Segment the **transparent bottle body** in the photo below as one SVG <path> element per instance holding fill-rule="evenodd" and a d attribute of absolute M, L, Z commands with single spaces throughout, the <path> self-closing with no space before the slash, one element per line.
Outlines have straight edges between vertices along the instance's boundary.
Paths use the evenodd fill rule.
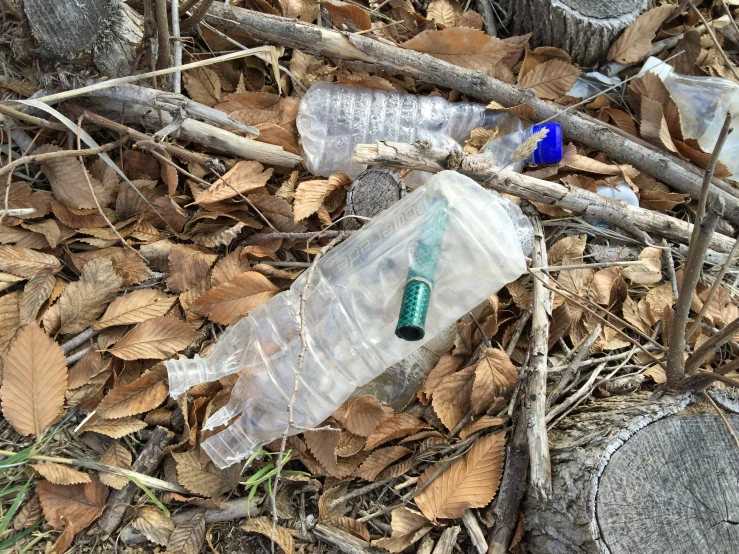
<path fill-rule="evenodd" d="M 483 104 L 464 102 L 453 103 L 439 97 L 423 96 L 387 92 L 320 82 L 312 86 L 301 101 L 297 118 L 297 126 L 301 136 L 303 156 L 307 169 L 317 175 L 327 176 L 340 171 L 354 178 L 365 169 L 365 165 L 355 163 L 352 159 L 354 146 L 383 140 L 410 143 L 421 140 L 427 141 L 436 147 L 449 150 L 460 150 L 462 142 L 468 138 L 472 130 L 478 127 L 498 130 L 498 137 L 488 145 L 485 152 L 501 167 L 509 163 L 512 152 L 530 135 L 520 119 L 510 113 L 487 110 Z M 411 186 L 418 185 L 425 181 L 431 174 L 416 175 L 408 180 Z M 517 171 L 523 166 L 523 159 L 513 169 Z"/>
<path fill-rule="evenodd" d="M 298 428 L 317 426 L 360 387 L 425 344 L 469 310 L 526 271 L 520 236 L 533 237 L 528 221 L 510 202 L 459 174 L 447 171 L 434 176 L 424 187 L 405 197 L 322 258 L 315 268 L 305 299 L 305 335 L 307 343 L 293 408 L 293 424 Z M 288 425 L 288 409 L 302 348 L 299 308 L 301 292 L 305 285 L 307 271 L 286 292 L 280 293 L 224 332 L 207 358 L 166 361 L 173 398 L 199 383 L 241 371 L 228 404 L 205 422 L 207 430 L 232 422 L 227 428 L 204 441 L 203 449 L 219 467 L 225 467 L 248 456 L 256 447 L 281 436 Z M 424 220 L 435 215 L 428 210 L 440 206 L 447 211 L 448 221 L 438 263 L 426 325 L 426 341 L 410 342 L 396 338 L 394 331 L 408 271 L 410 255 Z"/>
<path fill-rule="evenodd" d="M 655 72 L 662 80 L 679 109 L 682 128 L 684 137 L 697 140 L 701 148 L 706 152 L 712 152 L 716 144 L 727 113 L 731 113 L 733 127 L 739 123 L 739 84 L 719 77 L 706 77 L 686 76 L 675 73 L 669 66 L 659 64 L 651 58 L 645 63 L 645 70 Z M 735 178 L 739 175 L 739 134 L 731 133 L 728 137 L 718 160 L 724 163 Z"/>

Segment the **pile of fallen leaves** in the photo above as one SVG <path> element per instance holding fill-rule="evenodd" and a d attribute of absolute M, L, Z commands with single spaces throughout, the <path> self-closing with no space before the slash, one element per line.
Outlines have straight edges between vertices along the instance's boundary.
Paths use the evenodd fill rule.
<path fill-rule="evenodd" d="M 256 549 L 273 535 L 272 516 L 280 520 L 273 538 L 286 553 L 320 551 L 308 528 L 323 522 L 390 552 L 400 552 L 466 515 L 488 528 L 493 524 L 490 506 L 501 480 L 508 431 L 522 369 L 527 363 L 534 277 L 529 273 L 490 298 L 474 315 L 459 320 L 453 345 L 436 363 L 413 403 L 398 412 L 367 395 L 347 401 L 317 430 L 290 437 L 273 510 L 270 502 L 280 441 L 267 445 L 248 465 L 219 470 L 199 447 L 213 432 L 202 430 L 205 421 L 227 403 L 238 374 L 196 386 L 176 400 L 170 399 L 164 360 L 177 356 L 206 355 L 226 327 L 290 286 L 327 240 L 306 241 L 342 216 L 351 179 L 340 173 L 326 179 L 249 160 L 219 159 L 208 165 L 157 156 L 126 146 L 108 152 L 126 180 L 102 159 L 66 155 L 74 148 L 68 132 L 42 127 L 31 128 L 34 154 L 60 154 L 0 174 L 7 182 L 3 209 L 33 209 L 33 213 L 0 216 L 0 346 L 3 477 L 0 549 L 36 547 L 62 553 L 75 541 L 98 552 L 115 543 L 95 534 L 93 522 L 112 509 L 109 496 L 128 487 L 135 491 L 119 525 L 174 554 L 197 554 L 207 540 L 213 551 Z M 660 79 L 651 73 L 628 81 L 625 96 L 610 91 L 584 102 L 566 95 L 582 74 L 565 51 L 551 47 L 529 48 L 530 35 L 498 38 L 483 33 L 481 16 L 452 0 L 433 0 L 422 14 L 409 0 L 366 6 L 336 2 L 246 0 L 246 7 L 314 23 L 321 14 L 340 30 L 366 33 L 531 90 L 536 96 L 588 114 L 704 168 L 711 157 L 683 133 L 679 109 Z M 553 386 L 579 344 L 597 332 L 587 357 L 623 354 L 617 377 L 630 378 L 627 388 L 604 382 L 591 391 L 595 397 L 631 392 L 665 382 L 664 370 L 654 362 L 663 359 L 682 271 L 663 271 L 663 248 L 641 246 L 618 232 L 572 218 L 564 211 L 535 203 L 545 217 L 550 266 L 577 266 L 552 275 L 554 293 L 549 343 Z M 299 51 L 279 51 L 288 73 L 275 83 L 268 64 L 255 56 L 188 71 L 182 77 L 188 96 L 261 131 L 256 139 L 301 154 L 295 121 L 301 96 L 317 80 L 396 92 L 439 95 L 455 102 L 461 94 L 379 71 L 321 60 Z M 713 38 L 694 29 L 700 20 L 689 10 L 674 18 L 672 5 L 644 12 L 613 44 L 608 59 L 626 65 L 642 61 L 655 41 L 684 33 L 675 46 L 660 53 L 679 73 L 734 78 Z M 590 190 L 626 182 L 646 208 L 691 220 L 695 207 L 687 196 L 673 192 L 658 178 L 571 143 L 561 164 L 529 171 L 536 176 Z M 738 315 L 735 289 L 722 284 L 689 342 L 695 348 Z M 0 82 L 6 99 L 29 95 L 61 79 L 52 67 L 11 68 L 12 78 Z M 252 44 L 246 36 L 201 26 L 188 56 L 233 50 L 233 40 Z M 158 427 L 170 435 L 153 469 L 135 465 Z M 229 501 L 246 507 L 238 521 L 243 533 L 234 539 L 233 520 L 221 525 L 213 514 L 230 510 Z M 464 147 L 477 153 L 496 132 L 477 128 Z M 100 144 L 110 144 L 119 136 L 83 122 Z M 708 285 L 701 285 L 691 307 L 698 313 L 708 298 Z M 730 27 L 715 25 L 720 40 L 737 45 Z M 638 261 L 632 266 L 585 267 L 589 262 Z M 526 120 L 536 117 L 530 105 L 509 109 Z M 18 148 L 3 132 L 3 161 Z M 723 348 L 705 363 L 709 366 L 733 354 Z M 464 532 L 459 539 L 463 552 L 474 547 Z M 550 405 L 561 400 L 568 387 L 559 388 Z M 351 491 L 375 483 L 359 496 Z M 720 163 L 716 176 L 729 176 Z M 521 541 L 522 523 L 512 545 Z M 200 145 L 179 143 L 195 152 Z"/>

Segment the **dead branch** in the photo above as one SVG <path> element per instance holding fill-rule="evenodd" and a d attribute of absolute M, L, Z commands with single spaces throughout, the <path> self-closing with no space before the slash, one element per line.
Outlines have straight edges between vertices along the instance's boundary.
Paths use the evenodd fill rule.
<path fill-rule="evenodd" d="M 60 124 L 48 121 L 44 119 L 33 116 L 7 106 L 0 104 L 0 114 L 2 114 L 17 120 L 21 120 L 34 125 L 55 130 L 66 131 L 66 127 Z"/>
<path fill-rule="evenodd" d="M 426 143 L 404 143 L 380 142 L 372 145 L 358 145 L 355 150 L 354 161 L 367 164 L 419 170 L 435 173 L 447 169 L 453 169 L 468 176 L 487 188 L 567 210 L 579 216 L 601 220 L 623 228 L 626 220 L 642 231 L 666 237 L 671 240 L 687 243 L 690 239 L 693 226 L 688 223 L 654 211 L 630 206 L 625 203 L 605 198 L 595 193 L 569 185 L 549 182 L 505 169 L 496 168 L 485 156 L 452 152 L 431 147 Z M 735 240 L 717 233 L 711 240 L 710 247 L 719 252 L 730 252 Z"/>
<path fill-rule="evenodd" d="M 112 492 L 108 498 L 106 510 L 98 521 L 97 528 L 106 535 L 110 535 L 118 528 L 124 517 L 129 505 L 139 488 L 136 484 L 130 482 L 121 489 Z M 152 434 L 146 445 L 140 453 L 133 464 L 132 469 L 137 472 L 150 475 L 157 469 L 164 456 L 164 449 L 174 437 L 173 433 L 162 427 L 157 427 Z"/>
<path fill-rule="evenodd" d="M 591 348 L 596 341 L 600 336 L 602 331 L 602 327 L 599 323 L 589 335 L 582 340 L 575 348 L 576 352 L 568 366 L 562 374 L 557 382 L 550 392 L 547 399 L 547 408 L 550 408 L 553 403 L 556 402 L 570 384 L 577 380 L 581 364 L 588 355 Z"/>
<path fill-rule="evenodd" d="M 341 551 L 347 554 L 389 554 L 385 550 L 371 545 L 365 541 L 345 531 L 324 523 L 317 523 L 312 531 L 316 536 L 320 540 L 336 547 Z"/>
<path fill-rule="evenodd" d="M 157 32 L 157 37 L 159 48 L 157 60 L 157 69 L 165 69 L 171 67 L 171 50 L 167 11 L 167 4 L 166 0 L 156 0 L 155 5 Z"/>
<path fill-rule="evenodd" d="M 364 62 L 391 72 L 404 74 L 420 80 L 456 90 L 475 98 L 487 101 L 494 100 L 508 107 L 526 103 L 533 107 L 539 120 L 553 119 L 559 122 L 568 138 L 605 153 L 620 163 L 626 163 L 655 176 L 675 189 L 697 199 L 701 186 L 700 171 L 688 163 L 683 163 L 673 156 L 651 147 L 630 135 L 626 137 L 617 132 L 614 127 L 573 112 L 560 113 L 560 108 L 535 97 L 531 93 L 487 76 L 483 73 L 462 68 L 429 55 L 391 45 L 362 35 L 335 31 L 290 19 L 235 7 L 218 2 L 209 9 L 206 21 L 222 30 L 236 30 L 247 33 L 254 38 L 279 44 L 334 58 Z M 726 183 L 717 179 L 713 182 L 726 188 L 711 187 L 711 198 L 723 196 L 732 221 L 739 222 L 739 198 L 731 193 L 732 188 Z"/>
<path fill-rule="evenodd" d="M 432 553 L 433 554 L 452 554 L 456 543 L 457 536 L 462 529 L 458 526 L 452 526 L 444 529 Z"/>
<path fill-rule="evenodd" d="M 204 514 L 205 522 L 209 524 L 214 523 L 237 520 L 258 515 L 259 509 L 257 501 L 249 503 L 243 497 L 222 502 L 226 507 L 206 509 L 201 507 L 186 508 L 179 512 L 172 515 L 171 519 L 177 525 L 190 521 L 194 517 L 201 513 Z M 129 545 L 140 544 L 146 542 L 147 538 L 131 526 L 128 526 L 121 532 L 120 537 L 124 544 Z"/>
<path fill-rule="evenodd" d="M 530 485 L 535 495 L 544 500 L 551 496 L 551 473 L 548 438 L 545 424 L 547 363 L 549 326 L 549 314 L 551 310 L 551 294 L 544 286 L 547 277 L 543 276 L 534 281 L 533 294 L 533 305 L 530 344 L 530 362 L 525 377 L 523 410 L 527 432 L 530 467 Z M 530 218 L 534 228 L 534 250 L 532 256 L 534 266 L 543 267 L 548 265 L 547 258 L 545 236 L 538 214 L 532 214 Z"/>
<path fill-rule="evenodd" d="M 462 521 L 475 548 L 479 554 L 486 554 L 488 546 L 481 528 L 477 519 L 473 511 L 469 509 L 463 513 Z"/>
<path fill-rule="evenodd" d="M 130 137 L 124 136 L 114 142 L 93 148 L 72 150 L 63 150 L 41 154 L 33 154 L 21 157 L 7 164 L 0 169 L 0 178 L 9 172 L 13 172 L 17 167 L 32 163 L 37 164 L 44 163 L 50 160 L 69 157 L 77 157 L 81 159 L 82 156 L 96 155 L 102 152 L 107 152 L 118 148 L 128 141 Z"/>
<path fill-rule="evenodd" d="M 688 358 L 685 364 L 685 372 L 689 375 L 695 372 L 707 357 L 717 348 L 728 342 L 739 329 L 739 317 L 723 328 L 717 333 L 713 335 Z"/>
<path fill-rule="evenodd" d="M 692 231 L 689 250 L 679 294 L 675 307 L 673 323 L 670 331 L 666 370 L 667 378 L 666 386 L 668 390 L 675 390 L 685 377 L 685 368 L 683 364 L 683 355 L 686 343 L 686 329 L 691 304 L 699 280 L 709 244 L 719 217 L 724 211 L 723 203 L 712 203 L 708 216 L 706 212 L 710 182 L 723 146 L 729 133 L 732 119 L 731 114 L 727 114 L 722 128 L 706 169 L 694 227 Z"/>

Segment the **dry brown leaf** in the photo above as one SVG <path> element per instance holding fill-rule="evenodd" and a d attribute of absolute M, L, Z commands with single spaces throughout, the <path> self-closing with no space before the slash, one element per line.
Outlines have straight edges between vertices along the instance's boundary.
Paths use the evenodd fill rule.
<path fill-rule="evenodd" d="M 370 18 L 366 11 L 359 6 L 350 4 L 336 0 L 322 2 L 321 4 L 328 12 L 331 17 L 331 20 L 336 27 L 341 28 L 345 25 L 351 31 L 359 30 L 366 31 L 372 28 L 372 23 Z"/>
<path fill-rule="evenodd" d="M 127 417 L 113 420 L 98 419 L 93 423 L 85 426 L 84 431 L 96 432 L 107 436 L 114 439 L 118 439 L 143 429 L 148 425 L 145 422 L 134 417 Z"/>
<path fill-rule="evenodd" d="M 615 267 L 608 267 L 596 272 L 593 279 L 592 297 L 597 303 L 605 305 L 611 305 L 615 299 L 615 294 L 621 287 L 625 287 L 625 282 L 623 278 L 623 267 L 613 266 Z"/>
<path fill-rule="evenodd" d="M 428 5 L 427 12 L 427 19 L 432 20 L 445 26 L 446 27 L 453 27 L 458 25 L 460 16 L 458 4 L 454 4 L 451 0 L 434 0 Z M 468 24 L 467 27 L 474 27 Z"/>
<path fill-rule="evenodd" d="M 213 107 L 221 101 L 221 81 L 217 74 L 211 68 L 205 67 L 200 67 L 195 69 L 186 71 L 182 73 L 182 82 L 190 97 L 195 101 L 208 106 Z"/>
<path fill-rule="evenodd" d="M 524 310 L 531 306 L 533 299 L 532 293 L 526 288 L 526 285 L 519 281 L 514 281 L 505 286 L 517 307 Z"/>
<path fill-rule="evenodd" d="M 412 453 L 412 451 L 402 446 L 393 446 L 379 449 L 371 453 L 368 458 L 364 461 L 354 473 L 355 476 L 370 481 L 374 481 L 377 477 L 385 468 L 407 455 Z"/>
<path fill-rule="evenodd" d="M 571 327 L 576 326 L 585 311 L 582 307 L 580 301 L 566 299 L 572 296 L 571 292 L 585 298 L 590 297 L 593 289 L 594 270 L 587 268 L 567 270 L 560 271 L 556 281 L 556 286 L 561 287 L 565 294 L 559 294 L 555 293 L 552 304 L 552 308 L 555 309 L 565 304 L 571 319 Z M 564 264 L 571 263 L 574 261 L 564 258 Z"/>
<path fill-rule="evenodd" d="M 207 273 L 212 264 L 216 261 L 217 255 L 183 245 L 175 244 L 172 248 L 168 258 L 170 271 L 170 274 L 167 280 L 167 287 L 176 294 L 180 294 L 191 288 L 199 282 Z"/>
<path fill-rule="evenodd" d="M 96 409 L 100 417 L 107 419 L 117 419 L 147 412 L 159 406 L 166 398 L 169 390 L 166 380 L 166 369 L 160 364 L 128 385 L 115 387 L 105 396 Z"/>
<path fill-rule="evenodd" d="M 70 485 L 90 482 L 91 479 L 89 475 L 64 464 L 50 463 L 44 463 L 42 464 L 30 464 L 34 470 L 48 481 L 56 485 Z"/>
<path fill-rule="evenodd" d="M 60 332 L 67 334 L 72 333 L 78 333 L 89 327 L 102 312 L 107 304 L 114 298 L 118 290 L 122 285 L 122 279 L 114 270 L 110 260 L 101 258 L 89 262 L 83 267 L 80 280 L 69 283 L 62 294 L 57 303 L 60 311 Z"/>
<path fill-rule="evenodd" d="M 34 322 L 42 306 L 47 302 L 56 283 L 56 279 L 50 271 L 40 273 L 28 281 L 23 291 L 19 305 L 20 325 L 26 325 Z"/>
<path fill-rule="evenodd" d="M 425 536 L 433 528 L 430 522 L 419 513 L 404 506 L 395 509 L 391 513 L 391 526 L 392 532 L 391 536 L 372 541 L 373 545 L 386 550 L 392 553 L 399 553 Z"/>
<path fill-rule="evenodd" d="M 22 505 L 13 521 L 13 530 L 20 531 L 30 527 L 40 520 L 42 514 L 41 507 L 38 495 L 34 495 L 30 500 Z"/>
<path fill-rule="evenodd" d="M 696 147 L 700 146 L 696 143 L 687 144 L 678 140 L 673 140 L 674 143 L 680 155 L 686 158 L 698 166 L 705 169 L 710 162 L 711 154 L 703 152 Z M 716 167 L 714 174 L 716 177 L 725 178 L 732 175 L 728 169 L 722 162 L 718 161 Z"/>
<path fill-rule="evenodd" d="M 336 450 L 340 439 L 340 435 L 339 431 L 324 430 L 315 431 L 307 431 L 303 433 L 303 438 L 306 445 L 315 458 L 323 467 L 330 476 L 338 476 L 339 470 Z"/>
<path fill-rule="evenodd" d="M 3 416 L 20 435 L 40 437 L 44 428 L 56 420 L 63 406 L 67 383 L 67 370 L 65 358 L 60 346 L 35 325 L 29 325 L 19 331 L 5 361 L 1 394 Z"/>
<path fill-rule="evenodd" d="M 138 510 L 136 519 L 133 521 L 132 526 L 144 535 L 149 541 L 162 546 L 166 546 L 175 526 L 173 521 L 154 506 L 143 506 Z"/>
<path fill-rule="evenodd" d="M 639 254 L 639 265 L 628 266 L 624 268 L 623 275 L 633 283 L 645 285 L 659 283 L 662 279 L 662 274 L 661 249 L 656 247 L 647 247 Z"/>
<path fill-rule="evenodd" d="M 113 199 L 111 195 L 103 186 L 101 182 L 89 175 L 85 176 L 86 169 L 77 158 L 69 157 L 62 157 L 47 161 L 41 165 L 41 170 L 49 180 L 53 194 L 56 199 L 72 209 L 92 209 L 97 207 L 95 196 L 101 206 L 107 206 Z M 52 145 L 43 145 L 35 150 L 34 154 L 48 153 L 60 151 L 59 147 Z M 94 196 L 90 189 L 90 183 L 94 192 Z"/>
<path fill-rule="evenodd" d="M 124 469 L 131 470 L 132 458 L 131 452 L 127 449 L 118 441 L 114 441 L 100 458 L 100 463 L 109 466 Z M 100 472 L 99 479 L 106 485 L 119 490 L 125 486 L 129 481 L 125 476 L 117 474 L 105 472 Z"/>
<path fill-rule="evenodd" d="M 672 290 L 672 284 L 668 282 L 653 288 L 648 291 L 645 299 L 649 304 L 651 311 L 651 321 L 655 322 L 662 319 L 666 307 L 673 305 L 676 300 Z"/>
<path fill-rule="evenodd" d="M 367 442 L 365 446 L 365 451 L 370 451 L 385 443 L 417 432 L 421 430 L 431 428 L 419 419 L 411 414 L 400 413 L 380 423 L 367 438 Z"/>
<path fill-rule="evenodd" d="M 73 542 L 76 531 L 72 525 L 66 525 L 54 544 L 48 552 L 48 554 L 65 554 Z"/>
<path fill-rule="evenodd" d="M 443 379 L 455 372 L 460 368 L 463 361 L 463 357 L 450 354 L 444 354 L 439 360 L 427 377 L 421 389 L 418 394 L 419 399 L 422 403 L 427 404 L 432 400 L 434 392 Z"/>
<path fill-rule="evenodd" d="M 642 374 L 643 375 L 650 378 L 657 384 L 664 384 L 667 379 L 665 370 L 661 367 L 657 365 L 653 365 L 645 370 Z"/>
<path fill-rule="evenodd" d="M 235 488 L 238 484 L 241 469 L 238 463 L 222 471 L 209 461 L 204 466 L 201 462 L 200 457 L 197 451 L 191 451 L 180 453 L 171 453 L 176 462 L 178 481 L 191 492 L 203 496 L 217 498 L 222 494 Z"/>
<path fill-rule="evenodd" d="M 471 397 L 475 376 L 475 366 L 470 366 L 456 373 L 449 375 L 442 380 L 434 392 L 432 403 L 434 410 L 447 429 L 452 430 L 464 417 L 471 410 Z"/>
<path fill-rule="evenodd" d="M 128 325 L 138 323 L 157 317 L 165 315 L 177 299 L 173 296 L 167 295 L 156 289 L 140 289 L 115 299 L 108 307 L 105 313 L 99 321 L 93 324 L 93 329 L 102 329 L 117 325 Z"/>
<path fill-rule="evenodd" d="M 149 359 L 163 360 L 187 347 L 202 335 L 185 322 L 173 316 L 164 316 L 151 319 L 138 324 L 111 348 L 110 352 L 118 358 L 126 360 Z"/>
<path fill-rule="evenodd" d="M 23 280 L 23 278 L 13 275 L 8 273 L 0 272 L 0 292 L 1 292 L 11 287 L 16 283 Z"/>
<path fill-rule="evenodd" d="M 544 99 L 553 99 L 558 98 L 566 93 L 575 83 L 581 72 L 579 69 L 570 63 L 559 59 L 552 59 L 540 64 L 539 64 L 532 70 L 525 74 L 523 78 L 519 79 L 518 86 L 525 89 L 532 88 L 537 96 Z"/>
<path fill-rule="evenodd" d="M 677 205 L 686 202 L 690 196 L 685 194 L 675 193 L 671 191 L 667 186 L 642 173 L 638 178 L 633 180 L 634 184 L 639 188 L 639 199 L 641 207 L 661 212 L 665 212 L 672 209 Z"/>
<path fill-rule="evenodd" d="M 502 473 L 506 438 L 505 432 L 503 431 L 477 439 L 464 457 L 458 458 L 429 485 L 415 497 L 415 502 L 423 514 L 431 521 L 435 522 L 439 519 L 452 519 L 461 518 L 466 509 L 486 506 L 492 500 L 497 491 Z M 437 470 L 434 464 L 424 472 L 418 482 L 418 488 Z"/>
<path fill-rule="evenodd" d="M 249 270 L 249 259 L 243 254 L 244 248 L 240 247 L 219 260 L 213 268 L 211 275 L 211 286 L 215 287 L 229 282 L 235 278 L 241 275 Z"/>
<path fill-rule="evenodd" d="M 102 368 L 102 359 L 101 354 L 94 349 L 89 349 L 82 358 L 69 369 L 68 376 L 68 389 L 75 389 L 81 387 L 89 382 L 90 378 L 99 373 Z"/>
<path fill-rule="evenodd" d="M 200 204 L 213 203 L 246 194 L 251 191 L 265 186 L 273 172 L 272 168 L 265 169 L 259 162 L 251 160 L 249 161 L 240 161 L 235 165 L 220 179 L 213 184 L 197 198 L 196 203 Z"/>
<path fill-rule="evenodd" d="M 671 138 L 666 119 L 663 112 L 663 108 L 661 104 L 646 97 L 642 97 L 641 102 L 640 129 L 642 138 L 657 146 L 665 148 L 672 152 L 677 152 L 677 149 Z"/>
<path fill-rule="evenodd" d="M 637 130 L 636 125 L 632 117 L 624 111 L 614 108 L 604 108 L 599 112 L 599 117 L 603 117 L 600 114 L 604 114 L 608 116 L 615 126 L 637 137 Z"/>
<path fill-rule="evenodd" d="M 586 246 L 587 236 L 583 235 L 570 235 L 559 240 L 550 247 L 547 252 L 548 260 L 549 265 L 561 265 L 564 259 L 568 258 L 572 260 L 578 260 L 582 258 Z"/>
<path fill-rule="evenodd" d="M 672 98 L 670 92 L 660 78 L 652 72 L 648 72 L 642 76 L 631 81 L 627 90 L 628 96 L 632 107 L 635 112 L 639 113 L 643 110 L 642 101 L 648 99 L 656 102 L 661 105 L 669 134 L 675 139 L 682 140 L 683 136 L 678 106 Z M 648 108 L 647 113 L 650 111 L 656 111 L 656 107 Z M 651 117 L 655 120 L 659 119 L 655 116 Z"/>
<path fill-rule="evenodd" d="M 652 41 L 663 22 L 674 11 L 675 5 L 667 4 L 648 10 L 637 17 L 633 24 L 626 28 L 616 41 L 612 44 L 608 52 L 608 60 L 623 64 L 634 63 L 639 61 L 648 54 L 652 46 Z"/>
<path fill-rule="evenodd" d="M 15 246 L 2 245 L 0 248 L 0 271 L 6 272 L 26 279 L 30 279 L 43 272 L 48 272 L 55 273 L 61 269 L 61 264 L 56 257 L 29 249 Z"/>
<path fill-rule="evenodd" d="M 205 519 L 203 513 L 199 513 L 191 519 L 181 524 L 175 526 L 168 539 L 166 548 L 167 554 L 198 554 L 203 546 L 205 535 Z"/>
<path fill-rule="evenodd" d="M 465 439 L 480 430 L 507 424 L 510 418 L 506 417 L 497 417 L 486 415 L 484 415 L 466 426 L 459 433 L 460 438 Z"/>
<path fill-rule="evenodd" d="M 478 414 L 484 413 L 497 396 L 508 396 L 514 389 L 518 380 L 518 371 L 504 351 L 492 347 L 485 350 L 483 359 L 476 365 L 471 397 L 471 407 Z"/>
<path fill-rule="evenodd" d="M 56 485 L 46 481 L 42 481 L 36 484 L 36 491 L 39 497 L 42 509 L 47 522 L 55 529 L 61 529 L 67 525 L 71 525 L 77 532 L 82 531 L 100 516 L 105 508 L 109 489 L 94 478 L 88 483 L 73 485 Z"/>
<path fill-rule="evenodd" d="M 457 27 L 436 31 L 425 31 L 400 45 L 403 48 L 425 53 L 448 62 L 469 69 L 478 70 L 488 74 L 498 63 L 502 61 L 511 48 L 508 44 L 479 30 L 463 27 Z"/>
<path fill-rule="evenodd" d="M 293 207 L 294 211 L 294 221 L 297 222 L 308 217 L 317 211 L 326 199 L 333 191 L 350 183 L 349 177 L 342 173 L 337 173 L 332 175 L 327 180 L 316 180 L 306 181 L 299 184 L 295 194 Z"/>
<path fill-rule="evenodd" d="M 393 415 L 392 411 L 388 412 L 387 408 L 384 408 L 374 396 L 370 395 L 366 395 L 350 401 L 346 413 L 345 417 L 342 423 L 344 427 L 352 433 L 364 437 L 368 437 L 379 424 Z"/>
<path fill-rule="evenodd" d="M 625 320 L 643 333 L 647 334 L 651 334 L 651 329 L 643 320 L 639 313 L 639 305 L 628 295 L 622 306 L 623 319 Z"/>
<path fill-rule="evenodd" d="M 72 258 L 75 265 L 81 271 L 84 266 L 92 260 L 101 258 L 110 260 L 116 273 L 123 279 L 125 286 L 130 286 L 150 278 L 147 267 L 143 260 L 134 252 L 129 249 L 111 247 L 74 254 Z"/>
<path fill-rule="evenodd" d="M 566 167 L 577 170 L 593 173 L 607 175 L 624 175 L 630 178 L 635 177 L 640 173 L 630 165 L 622 165 L 608 164 L 576 153 L 567 160 Z"/>
<path fill-rule="evenodd" d="M 242 316 L 264 303 L 279 292 L 279 288 L 272 283 L 260 273 L 253 271 L 247 271 L 229 282 L 215 287 L 209 290 L 195 302 L 195 306 L 212 321 L 225 325 L 233 324 Z"/>
<path fill-rule="evenodd" d="M 262 516 L 247 519 L 239 526 L 246 531 L 260 533 L 268 538 L 272 537 L 273 522 L 271 517 Z M 287 554 L 294 554 L 295 550 L 294 539 L 287 528 L 277 525 L 275 530 L 274 539 L 275 543 Z"/>

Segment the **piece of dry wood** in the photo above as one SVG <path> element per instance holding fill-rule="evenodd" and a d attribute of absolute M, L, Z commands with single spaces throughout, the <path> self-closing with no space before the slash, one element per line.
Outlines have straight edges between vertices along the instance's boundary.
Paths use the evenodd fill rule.
<path fill-rule="evenodd" d="M 210 8 L 205 20 L 219 29 L 245 32 L 256 39 L 272 42 L 333 58 L 360 61 L 393 73 L 401 73 L 422 81 L 457 90 L 474 98 L 486 101 L 494 100 L 508 107 L 526 103 L 533 107 L 539 120 L 554 119 L 562 125 L 563 132 L 568 138 L 605 153 L 620 163 L 627 163 L 658 178 L 675 189 L 697 198 L 701 189 L 702 172 L 688 163 L 683 163 L 675 157 L 650 146 L 632 136 L 623 135 L 614 127 L 576 112 L 563 112 L 560 107 L 535 97 L 531 93 L 492 78 L 481 72 L 465 69 L 425 54 L 397 47 L 363 35 L 335 31 L 290 19 L 238 8 L 217 1 Z M 725 196 L 728 218 L 739 224 L 739 198 L 731 193 L 733 189 L 728 183 L 715 179 L 713 184 L 720 184 L 726 189 L 711 187 L 711 196 Z"/>
<path fill-rule="evenodd" d="M 453 551 L 456 544 L 457 536 L 461 530 L 460 526 L 452 526 L 444 529 L 432 553 L 433 554 L 451 554 Z"/>
<path fill-rule="evenodd" d="M 430 534 L 426 534 L 421 540 L 419 544 L 417 551 L 416 549 L 416 554 L 431 554 L 433 550 L 434 545 L 434 541 Z"/>
<path fill-rule="evenodd" d="M 388 554 L 385 550 L 371 545 L 365 541 L 345 531 L 324 523 L 317 523 L 313 529 L 313 532 L 318 539 L 336 547 L 341 551 L 347 554 Z"/>
<path fill-rule="evenodd" d="M 243 498 L 229 500 L 224 502 L 225 507 L 207 509 L 200 507 L 186 508 L 179 512 L 172 515 L 172 521 L 177 525 L 190 521 L 194 517 L 202 513 L 207 524 L 229 521 L 233 521 L 258 515 L 260 510 L 257 502 L 249 503 Z M 121 533 L 120 537 L 124 544 L 129 545 L 140 544 L 147 541 L 146 537 L 134 528 L 128 525 Z"/>
<path fill-rule="evenodd" d="M 120 525 L 133 498 L 140 489 L 136 484 L 130 482 L 121 489 L 113 491 L 108 498 L 106 510 L 97 523 L 97 529 L 107 535 L 112 534 Z M 134 471 L 147 475 L 151 475 L 156 470 L 163 458 L 164 454 L 163 450 L 171 441 L 174 437 L 173 433 L 162 427 L 156 427 L 146 445 L 138 455 L 132 467 Z"/>
<path fill-rule="evenodd" d="M 462 521 L 475 548 L 479 554 L 485 554 L 488 550 L 488 546 L 481 528 L 474 513 L 469 509 L 463 514 Z"/>
<path fill-rule="evenodd" d="M 381 142 L 370 145 L 358 145 L 355 150 L 355 161 L 368 164 L 409 169 L 417 169 L 434 173 L 447 169 L 453 169 L 468 176 L 488 188 L 501 192 L 571 211 L 576 215 L 608 222 L 620 227 L 630 229 L 631 224 L 638 229 L 684 243 L 689 241 L 694 226 L 686 222 L 651 210 L 630 206 L 625 203 L 605 198 L 597 194 L 572 186 L 546 181 L 504 169 L 498 169 L 485 156 L 460 153 L 433 148 L 426 143 L 418 142 L 412 144 L 387 142 Z M 729 252 L 735 243 L 732 238 L 715 233 L 711 240 L 710 247 L 717 252 Z"/>
<path fill-rule="evenodd" d="M 221 126 L 235 128 L 242 131 L 257 135 L 259 134 L 258 129 L 244 124 L 231 118 L 227 113 L 194 101 L 182 95 L 132 84 L 124 84 L 113 88 L 97 90 L 87 94 L 91 97 L 100 97 L 118 101 L 145 105 L 155 109 L 161 109 L 176 115 L 181 109 L 188 117 L 209 122 Z"/>
<path fill-rule="evenodd" d="M 548 342 L 551 307 L 551 293 L 545 288 L 544 283 L 549 278 L 543 275 L 540 279 L 534 280 L 533 291 L 533 308 L 531 320 L 530 349 L 529 364 L 525 375 L 523 409 L 525 415 L 530 463 L 530 484 L 533 495 L 546 500 L 551 494 L 551 473 L 549 449 L 545 418 L 546 412 L 546 393 Z M 534 229 L 534 249 L 532 255 L 534 267 L 544 267 L 548 264 L 545 236 L 537 211 L 529 216 Z"/>
<path fill-rule="evenodd" d="M 207 148 L 233 157 L 257 161 L 266 164 L 290 168 L 302 163 L 302 157 L 286 151 L 279 146 L 242 137 L 224 129 L 196 120 L 188 118 L 183 120 L 178 130 L 180 138 L 197 143 Z M 147 124 L 159 128 L 163 122 L 165 126 L 173 123 L 173 118 L 169 113 L 162 111 L 158 113 L 154 112 L 146 106 L 127 104 L 124 112 L 121 104 L 109 99 L 93 98 L 93 102 L 100 111 L 109 113 L 114 112 L 118 114 L 125 113 L 126 120 L 137 121 L 144 120 Z"/>

